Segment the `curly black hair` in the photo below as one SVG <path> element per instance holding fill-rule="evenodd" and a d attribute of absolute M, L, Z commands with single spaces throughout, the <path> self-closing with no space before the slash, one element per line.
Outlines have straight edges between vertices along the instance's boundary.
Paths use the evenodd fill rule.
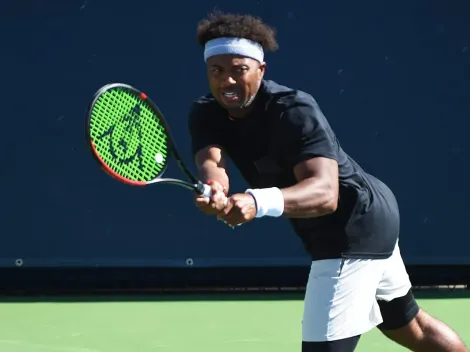
<path fill-rule="evenodd" d="M 244 14 L 223 13 L 218 11 L 209 14 L 208 17 L 199 22 L 197 28 L 197 41 L 202 47 L 210 40 L 221 37 L 239 37 L 251 40 L 257 42 L 262 46 L 264 51 L 275 51 L 279 48 L 275 36 L 276 30 L 265 23 L 259 18 Z"/>

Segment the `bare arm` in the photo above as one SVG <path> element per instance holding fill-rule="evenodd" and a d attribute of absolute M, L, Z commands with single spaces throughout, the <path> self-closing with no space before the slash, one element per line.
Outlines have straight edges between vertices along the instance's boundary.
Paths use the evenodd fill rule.
<path fill-rule="evenodd" d="M 230 197 L 230 201 L 223 209 L 222 219 L 230 225 L 234 226 L 251 221 L 254 217 L 273 216 L 277 217 L 282 215 L 289 218 L 307 218 L 318 217 L 335 212 L 338 205 L 339 183 L 339 174 L 337 161 L 333 159 L 324 157 L 313 157 L 295 164 L 294 173 L 298 182 L 292 186 L 281 189 L 275 187 L 260 189 L 249 189 L 243 194 L 235 194 Z"/>
<path fill-rule="evenodd" d="M 226 159 L 223 151 L 220 147 L 216 146 L 209 146 L 202 149 L 196 153 L 195 157 L 195 161 L 200 179 L 204 182 L 211 180 L 216 181 L 221 184 L 225 188 L 225 192 L 228 193 L 229 187 L 229 180 L 226 169 Z"/>
<path fill-rule="evenodd" d="M 339 182 L 338 173 L 338 165 L 336 160 L 320 157 L 316 157 L 299 163 L 295 166 L 294 171 L 298 183 L 290 187 L 281 190 L 284 198 L 284 216 L 292 218 L 296 218 L 315 217 L 325 215 L 336 211 L 338 203 Z"/>
<path fill-rule="evenodd" d="M 247 189 L 244 194 L 236 194 L 231 196 L 227 207 L 224 211 L 223 219 L 233 226 L 250 221 L 254 218 L 267 216 L 278 217 L 283 215 L 289 218 L 309 218 L 318 217 L 335 212 L 338 207 L 339 189 L 338 144 L 334 134 L 326 119 L 314 99 L 303 96 L 291 102 L 282 114 L 277 131 L 283 159 L 289 161 L 296 179 L 297 183 L 289 187 L 281 189 L 274 187 L 251 189 Z"/>

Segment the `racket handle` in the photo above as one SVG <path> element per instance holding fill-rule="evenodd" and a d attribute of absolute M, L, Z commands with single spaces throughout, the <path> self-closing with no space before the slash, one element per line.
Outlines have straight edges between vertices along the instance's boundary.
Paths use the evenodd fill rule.
<path fill-rule="evenodd" d="M 209 198 L 211 195 L 211 186 L 206 184 L 203 184 L 202 187 L 202 191 L 201 195 L 204 197 Z"/>
<path fill-rule="evenodd" d="M 211 186 L 206 184 L 201 184 L 203 185 L 198 185 L 200 186 L 201 194 L 204 197 L 209 198 L 211 195 L 212 194 L 211 190 Z M 222 221 L 233 229 L 235 228 L 235 227 L 228 224 L 228 223 L 223 220 Z M 228 198 L 225 198 L 225 206 L 227 206 L 228 202 Z M 236 225 L 239 226 L 241 225 Z"/>
<path fill-rule="evenodd" d="M 201 195 L 204 197 L 208 198 L 210 197 L 212 193 L 211 190 L 211 186 L 206 184 L 202 184 L 202 191 Z M 227 206 L 228 202 L 228 198 L 225 198 L 225 206 Z"/>

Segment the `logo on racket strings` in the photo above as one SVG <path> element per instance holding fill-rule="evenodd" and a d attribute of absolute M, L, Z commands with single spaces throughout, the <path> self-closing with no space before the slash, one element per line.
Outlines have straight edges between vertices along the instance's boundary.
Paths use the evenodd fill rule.
<path fill-rule="evenodd" d="M 141 107 L 137 103 L 128 113 L 120 117 L 115 124 L 110 126 L 108 130 L 98 136 L 98 139 L 103 139 L 108 137 L 109 148 L 108 150 L 110 155 L 121 165 L 127 165 L 133 163 L 136 159 L 138 162 L 138 168 L 143 170 L 142 144 L 141 143 L 142 136 L 141 123 Z"/>

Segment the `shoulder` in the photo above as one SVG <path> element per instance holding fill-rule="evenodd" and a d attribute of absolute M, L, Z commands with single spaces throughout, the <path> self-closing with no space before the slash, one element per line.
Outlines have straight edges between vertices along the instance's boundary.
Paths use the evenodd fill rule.
<path fill-rule="evenodd" d="M 190 106 L 190 116 L 195 115 L 207 113 L 211 111 L 216 111 L 218 105 L 211 93 L 204 95 L 203 95 L 193 100 Z"/>
<path fill-rule="evenodd" d="M 222 120 L 218 117 L 223 113 L 220 106 L 211 94 L 207 94 L 202 96 L 201 96 L 192 101 L 189 109 L 188 120 L 189 125 L 191 129 L 195 129 L 201 126 L 209 124 L 213 126 L 213 122 Z"/>
<path fill-rule="evenodd" d="M 281 121 L 281 125 L 285 127 L 289 126 L 294 127 L 311 129 L 319 126 L 323 126 L 328 124 L 326 119 L 314 97 L 310 94 L 304 91 L 277 84 L 276 82 L 270 81 L 265 81 L 265 91 L 269 94 L 270 98 L 271 111 L 275 112 Z"/>
<path fill-rule="evenodd" d="M 263 87 L 262 89 L 264 93 L 270 96 L 272 102 L 287 107 L 289 107 L 297 103 L 315 105 L 317 104 L 315 100 L 312 95 L 304 91 L 279 84 L 277 82 L 270 80 L 264 80 L 263 83 Z"/>

